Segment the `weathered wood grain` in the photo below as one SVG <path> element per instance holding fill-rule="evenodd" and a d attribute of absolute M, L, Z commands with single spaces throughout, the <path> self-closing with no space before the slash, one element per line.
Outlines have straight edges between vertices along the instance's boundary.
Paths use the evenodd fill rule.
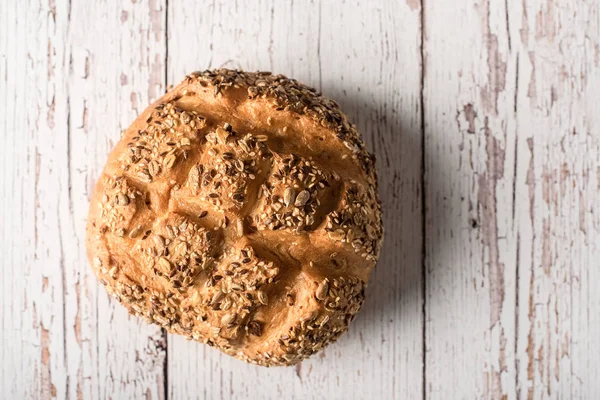
<path fill-rule="evenodd" d="M 72 193 L 89 197 L 109 151 L 119 138 L 120 134 L 145 107 L 164 92 L 165 2 L 150 1 L 98 3 L 73 2 L 71 12 L 71 73 L 70 96 L 71 173 Z M 81 199 L 73 212 L 76 235 L 80 240 L 79 252 L 69 265 L 75 267 L 67 277 L 68 287 L 67 332 L 75 331 L 71 337 L 69 349 L 70 369 L 72 386 L 87 387 L 88 392 L 72 391 L 73 398 L 82 393 L 84 398 L 164 398 L 166 344 L 161 330 L 127 314 L 117 302 L 109 298 L 93 275 L 84 255 L 83 237 L 88 199 Z"/>
<path fill-rule="evenodd" d="M 587 399 L 600 397 L 600 361 L 597 340 L 600 336 L 600 292 L 595 286 L 600 280 L 600 230 L 599 219 L 596 207 L 600 201 L 600 2 L 578 2 L 538 1 L 522 2 L 520 18 L 514 17 L 513 35 L 519 50 L 519 82 L 517 95 L 518 157 L 517 189 L 519 193 L 517 207 L 519 218 L 519 290 L 517 347 L 519 356 L 518 371 L 518 393 L 520 398 L 544 399 L 548 398 Z"/>
<path fill-rule="evenodd" d="M 125 2 L 121 8 L 115 3 L 73 2 L 65 1 L 1 2 L 2 46 L 1 118 L 3 149 L 1 181 L 2 192 L 2 308 L 0 397 L 15 399 L 44 398 L 164 398 L 164 363 L 166 351 L 163 334 L 159 329 L 132 318 L 100 288 L 89 267 L 85 255 L 85 218 L 93 184 L 101 170 L 108 152 L 138 111 L 164 91 L 165 5 L 158 2 Z"/>
<path fill-rule="evenodd" d="M 0 398 L 37 398 L 64 397 L 68 390 L 66 379 L 67 371 L 64 307 L 64 270 L 70 239 L 67 234 L 68 198 L 68 160 L 67 153 L 68 97 L 64 59 L 68 57 L 66 8 L 59 5 L 2 2 L 0 6 L 1 36 L 0 113 L 1 138 L 2 146 L 0 191 L 2 214 L 1 228 L 2 304 L 2 328 L 0 332 L 0 358 L 2 362 L 0 386 Z"/>
<path fill-rule="evenodd" d="M 381 191 L 385 210 L 386 242 L 381 260 L 373 276 L 365 306 L 347 335 L 320 355 L 294 368 L 267 369 L 243 364 L 210 348 L 169 335 L 169 396 L 174 399 L 193 398 L 343 398 L 419 398 L 422 392 L 422 303 L 421 280 L 422 251 L 421 222 L 420 18 L 418 5 L 392 1 L 240 2 L 217 1 L 195 3 L 169 2 L 169 45 L 168 84 L 178 83 L 189 71 L 223 66 L 251 70 L 268 70 L 294 77 L 318 88 L 341 103 L 343 108 L 358 125 L 378 157 Z"/>
<path fill-rule="evenodd" d="M 483 0 L 482 1 L 426 2 L 424 21 L 425 78 L 424 83 L 425 140 L 426 246 L 426 397 L 434 399 L 445 399 L 452 392 L 459 398 L 516 398 L 515 366 L 516 275 L 517 227 L 514 210 L 515 142 L 517 134 L 515 110 L 516 53 L 512 47 L 512 39 L 508 34 L 507 3 Z"/>
<path fill-rule="evenodd" d="M 457 1 L 446 5 L 428 2 L 424 14 L 425 54 L 424 106 L 426 129 L 426 267 L 426 398 L 446 398 L 448 391 L 469 398 L 596 398 L 600 393 L 596 375 L 599 367 L 593 343 L 599 328 L 594 316 L 599 311 L 600 294 L 591 287 L 597 278 L 598 230 L 592 206 L 598 198 L 599 109 L 597 105 L 599 28 L 598 2 L 506 1 Z"/>

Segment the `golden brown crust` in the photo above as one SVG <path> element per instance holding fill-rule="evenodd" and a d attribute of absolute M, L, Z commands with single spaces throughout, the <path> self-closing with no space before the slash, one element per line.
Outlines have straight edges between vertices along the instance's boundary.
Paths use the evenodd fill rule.
<path fill-rule="evenodd" d="M 220 69 L 193 74 L 143 112 L 124 133 L 111 155 L 92 197 L 87 227 L 88 257 L 100 281 L 129 311 L 165 328 L 216 347 L 233 356 L 261 365 L 291 365 L 319 350 L 342 334 L 362 304 L 366 282 L 379 254 L 383 234 L 373 157 L 368 153 L 356 129 L 334 103 L 313 90 L 285 76 Z"/>

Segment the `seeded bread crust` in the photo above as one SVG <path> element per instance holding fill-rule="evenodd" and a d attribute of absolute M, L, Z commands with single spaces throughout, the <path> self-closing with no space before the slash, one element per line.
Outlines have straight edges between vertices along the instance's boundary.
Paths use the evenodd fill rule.
<path fill-rule="evenodd" d="M 127 129 L 109 157 L 92 196 L 87 226 L 87 250 L 95 274 L 108 291 L 132 313 L 168 330 L 208 344 L 244 361 L 266 366 L 295 364 L 321 349 L 345 331 L 364 301 L 364 289 L 379 254 L 383 232 L 373 157 L 367 151 L 357 131 L 335 103 L 314 90 L 284 76 L 222 69 L 194 73 L 148 108 Z"/>

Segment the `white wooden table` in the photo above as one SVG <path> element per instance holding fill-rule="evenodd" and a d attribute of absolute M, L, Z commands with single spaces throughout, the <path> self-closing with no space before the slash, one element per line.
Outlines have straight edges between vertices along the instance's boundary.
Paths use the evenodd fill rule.
<path fill-rule="evenodd" d="M 477 399 L 600 399 L 600 214 L 596 207 L 600 202 L 600 3 L 596 0 L 314 0 L 226 0 L 204 1 L 152 0 L 0 0 L 0 399 L 59 398 L 234 399 Z M 98 285 L 85 258 L 84 226 L 91 188 L 120 132 L 151 102 L 190 71 L 221 66 L 283 73 L 314 86 L 338 101 L 359 127 L 377 158 L 385 214 L 386 242 L 365 305 L 348 334 L 324 352 L 294 368 L 267 369 L 244 364 L 207 347 L 172 336 L 127 315 Z"/>

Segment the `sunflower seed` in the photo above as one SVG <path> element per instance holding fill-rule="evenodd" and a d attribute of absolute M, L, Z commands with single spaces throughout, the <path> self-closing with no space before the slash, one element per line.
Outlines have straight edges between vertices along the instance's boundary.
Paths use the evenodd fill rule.
<path fill-rule="evenodd" d="M 264 142 L 268 140 L 268 137 L 265 135 L 255 135 L 256 140 L 259 142 Z"/>
<path fill-rule="evenodd" d="M 223 144 L 223 145 L 227 143 L 227 138 L 229 137 L 229 133 L 225 130 L 220 127 L 216 129 L 216 138 L 219 144 Z M 210 154 L 212 149 L 216 155 L 216 150 L 211 148 L 209 151 L 209 155 Z"/>
<path fill-rule="evenodd" d="M 324 281 L 320 283 L 316 291 L 315 296 L 318 300 L 324 300 L 327 296 L 329 289 L 329 285 L 327 280 L 324 280 Z"/>
<path fill-rule="evenodd" d="M 239 238 L 243 237 L 244 235 L 244 227 L 242 219 L 237 219 L 236 227 L 237 229 L 237 234 Z"/>
<path fill-rule="evenodd" d="M 153 237 L 153 241 L 157 250 L 160 252 L 161 252 L 164 250 L 165 246 L 165 242 L 163 237 L 159 235 L 154 235 Z"/>
<path fill-rule="evenodd" d="M 283 197 L 285 206 L 288 207 L 292 204 L 293 204 L 296 198 L 296 194 L 294 189 L 290 187 L 287 187 L 284 192 L 284 196 Z"/>
<path fill-rule="evenodd" d="M 155 176 L 157 176 L 160 172 L 160 166 L 156 160 L 153 160 L 149 163 L 148 168 L 150 175 Z"/>
<path fill-rule="evenodd" d="M 227 313 L 229 314 L 225 314 L 221 319 L 221 324 L 225 326 L 228 326 L 233 323 L 236 317 L 236 315 L 232 313 Z"/>
<path fill-rule="evenodd" d="M 169 273 L 171 269 L 171 264 L 168 259 L 164 257 L 160 257 L 158 260 L 158 265 L 163 273 Z"/>
<path fill-rule="evenodd" d="M 304 190 L 300 192 L 296 198 L 294 205 L 297 207 L 302 207 L 307 203 L 310 198 L 310 193 L 306 190 Z"/>
<path fill-rule="evenodd" d="M 211 304 L 214 305 L 218 303 L 223 298 L 225 294 L 222 291 L 218 290 L 213 296 L 211 300 Z"/>
<path fill-rule="evenodd" d="M 176 160 L 176 156 L 174 154 L 170 154 L 166 156 L 163 162 L 164 165 L 166 169 L 171 169 L 174 165 Z"/>
<path fill-rule="evenodd" d="M 230 298 L 226 297 L 221 303 L 219 308 L 224 311 L 226 311 L 230 309 L 232 305 L 232 302 Z"/>

